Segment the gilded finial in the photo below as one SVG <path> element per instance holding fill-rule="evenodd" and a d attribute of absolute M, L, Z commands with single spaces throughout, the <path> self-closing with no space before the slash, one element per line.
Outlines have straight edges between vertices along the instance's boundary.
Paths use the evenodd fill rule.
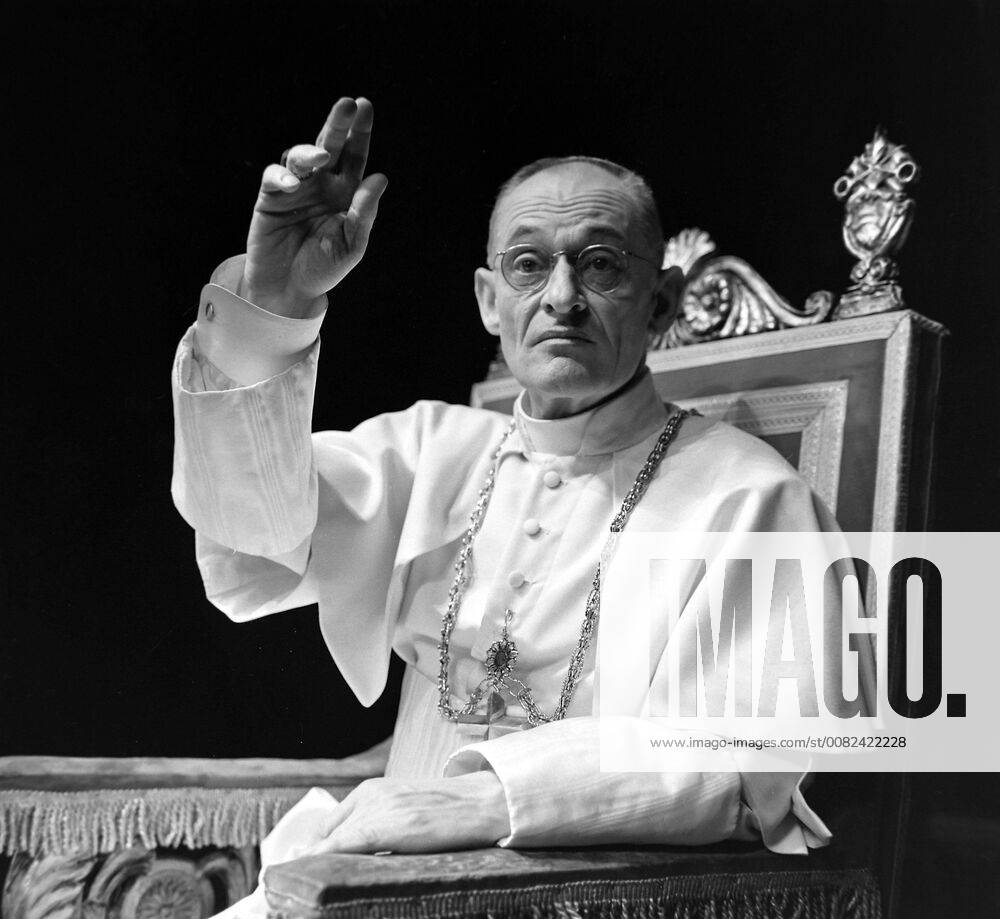
<path fill-rule="evenodd" d="M 919 178 L 919 168 L 905 147 L 890 142 L 882 128 L 877 128 L 873 138 L 833 185 L 833 193 L 845 206 L 842 234 L 845 247 L 858 260 L 851 272 L 852 283 L 836 307 L 835 318 L 843 318 L 903 308 L 901 287 L 896 282 L 898 267 L 893 256 L 904 244 L 913 220 L 914 202 L 906 190 Z"/>

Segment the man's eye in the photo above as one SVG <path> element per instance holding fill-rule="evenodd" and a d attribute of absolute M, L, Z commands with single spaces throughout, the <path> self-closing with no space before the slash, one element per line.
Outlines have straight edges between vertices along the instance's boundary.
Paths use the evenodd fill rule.
<path fill-rule="evenodd" d="M 621 268 L 621 259 L 618 254 L 606 249 L 596 249 L 583 253 L 578 263 L 578 270 L 601 272 L 615 271 Z"/>
<path fill-rule="evenodd" d="M 540 258 L 533 254 L 524 254 L 519 256 L 514 260 L 513 267 L 514 271 L 520 274 L 533 274 L 542 270 L 542 263 Z"/>

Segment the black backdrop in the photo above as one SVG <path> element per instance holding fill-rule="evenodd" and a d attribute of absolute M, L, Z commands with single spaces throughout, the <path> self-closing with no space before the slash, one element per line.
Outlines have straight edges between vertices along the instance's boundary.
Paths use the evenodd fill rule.
<path fill-rule="evenodd" d="M 199 290 L 218 261 L 241 250 L 261 169 L 291 143 L 313 138 L 333 98 L 366 93 L 377 105 L 372 166 L 391 179 L 366 260 L 332 296 L 316 412 L 316 427 L 342 427 L 426 396 L 464 402 L 495 347 L 479 325 L 470 276 L 483 257 L 485 226 L 495 186 L 521 164 L 542 154 L 587 152 L 622 160 L 650 177 L 670 231 L 694 224 L 708 228 L 723 250 L 745 257 L 794 303 L 816 288 L 843 290 L 851 262 L 839 239 L 840 208 L 831 184 L 880 124 L 924 166 L 914 230 L 903 254 L 903 286 L 910 305 L 952 329 L 942 399 L 936 529 L 994 529 L 998 510 L 996 265 L 998 186 L 996 18 L 971 3 L 703 4 L 587 3 L 299 5 L 146 3 L 77 5 L 41 15 L 21 36 L 14 86 L 16 161 L 8 175 L 12 294 L 6 305 L 5 336 L 6 525 L 2 753 L 340 756 L 388 731 L 391 701 L 370 718 L 353 702 L 322 646 L 312 609 L 236 627 L 204 601 L 192 555 L 192 534 L 172 509 L 168 491 L 172 437 L 168 376 L 175 342 L 192 320 Z"/>
<path fill-rule="evenodd" d="M 710 3 L 580 3 L 100 3 L 32 6 L 13 40 L 11 154 L 5 184 L 8 296 L 4 311 L 5 511 L 0 754 L 339 756 L 388 734 L 395 704 L 392 691 L 369 714 L 353 701 L 323 647 L 312 608 L 236 627 L 204 601 L 192 555 L 192 534 L 172 509 L 168 491 L 172 437 L 168 376 L 175 342 L 192 320 L 199 290 L 218 261 L 240 250 L 261 169 L 291 143 L 311 139 L 338 95 L 367 94 L 377 106 L 372 165 L 391 179 L 365 263 L 333 294 L 315 425 L 338 428 L 425 396 L 463 402 L 488 363 L 494 342 L 480 329 L 471 288 L 494 189 L 514 168 L 540 155 L 586 152 L 622 160 L 649 176 L 671 231 L 693 224 L 708 228 L 723 250 L 745 258 L 794 303 L 818 288 L 842 291 L 851 262 L 839 240 L 840 209 L 830 186 L 880 123 L 923 165 L 915 227 L 902 257 L 908 304 L 952 329 L 942 396 L 935 529 L 996 529 L 998 509 L 996 260 L 1000 211 L 997 18 L 988 2 Z"/>

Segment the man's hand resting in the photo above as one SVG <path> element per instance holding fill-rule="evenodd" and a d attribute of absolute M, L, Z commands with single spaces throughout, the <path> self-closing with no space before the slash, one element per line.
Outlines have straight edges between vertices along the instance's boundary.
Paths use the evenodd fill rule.
<path fill-rule="evenodd" d="M 363 179 L 373 123 L 373 107 L 367 99 L 341 98 L 333 107 L 315 143 L 292 146 L 281 163 L 270 164 L 264 172 L 249 231 L 244 274 L 237 293 L 254 304 L 279 315 L 298 318 L 305 316 L 312 304 L 334 286 L 362 259 L 377 211 L 378 202 L 387 185 L 386 176 L 377 173 Z"/>
<path fill-rule="evenodd" d="M 492 771 L 482 771 L 454 777 L 417 781 L 378 778 L 365 781 L 342 801 L 333 815 L 327 837 L 309 851 L 309 855 L 327 852 L 369 853 L 387 851 L 402 853 L 422 853 L 491 846 L 510 832 L 506 801 L 501 783 Z"/>

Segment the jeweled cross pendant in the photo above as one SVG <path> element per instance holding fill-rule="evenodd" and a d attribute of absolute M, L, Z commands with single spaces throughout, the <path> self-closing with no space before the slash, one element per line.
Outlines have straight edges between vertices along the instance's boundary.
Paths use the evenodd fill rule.
<path fill-rule="evenodd" d="M 460 732 L 469 737 L 469 742 L 476 742 L 490 739 L 530 727 L 526 718 L 518 718 L 506 714 L 506 704 L 499 692 L 491 690 L 487 698 L 485 711 L 481 713 L 460 714 L 457 720 Z"/>

